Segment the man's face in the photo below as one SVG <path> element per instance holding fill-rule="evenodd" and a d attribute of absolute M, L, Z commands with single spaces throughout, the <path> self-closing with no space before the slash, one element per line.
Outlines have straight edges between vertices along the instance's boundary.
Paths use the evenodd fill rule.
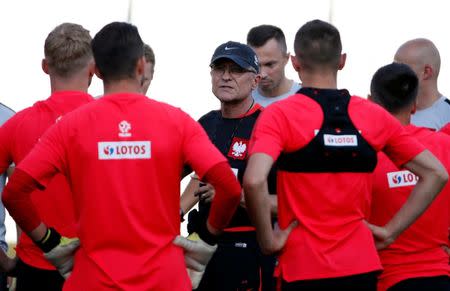
<path fill-rule="evenodd" d="M 213 64 L 211 70 L 212 90 L 215 96 L 223 103 L 238 103 L 246 98 L 250 95 L 252 90 L 256 87 L 256 82 L 257 74 L 251 71 L 242 68 L 237 64 L 230 60 L 226 59 L 222 59 Z"/>
<path fill-rule="evenodd" d="M 289 54 L 283 52 L 277 41 L 274 39 L 270 39 L 262 46 L 257 48 L 253 47 L 253 48 L 257 55 L 260 63 L 260 68 L 261 80 L 258 85 L 259 88 L 262 93 L 270 93 L 280 86 L 282 81 L 285 77 L 285 67 L 289 59 Z"/>
<path fill-rule="evenodd" d="M 145 62 L 144 75 L 144 77 L 142 85 L 142 91 L 144 95 L 146 94 L 153 78 L 154 68 L 154 64 L 150 62 Z"/>

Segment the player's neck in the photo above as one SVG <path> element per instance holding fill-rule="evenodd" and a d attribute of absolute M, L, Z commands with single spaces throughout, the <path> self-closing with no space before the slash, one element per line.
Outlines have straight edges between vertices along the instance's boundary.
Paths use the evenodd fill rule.
<path fill-rule="evenodd" d="M 442 96 L 439 92 L 436 87 L 432 86 L 434 87 L 424 87 L 418 92 L 418 96 L 417 100 L 418 100 L 417 104 L 417 108 L 418 110 L 422 110 L 430 107 Z"/>
<path fill-rule="evenodd" d="M 246 98 L 240 102 L 236 103 L 226 102 L 222 102 L 221 105 L 221 111 L 222 117 L 227 118 L 237 118 L 246 115 L 251 109 L 254 105 L 254 101 L 252 97 L 250 96 Z"/>
<path fill-rule="evenodd" d="M 268 98 L 272 98 L 280 96 L 286 94 L 291 88 L 293 84 L 293 80 L 287 79 L 285 76 L 279 86 L 270 90 L 267 90 L 263 91 L 259 88 L 258 87 L 258 92 L 263 96 Z"/>
<path fill-rule="evenodd" d="M 317 72 L 319 73 L 305 73 L 300 76 L 300 77 L 302 81 L 302 87 L 308 88 L 307 87 L 322 89 L 337 89 L 337 78 L 336 73 L 330 73 L 326 74 Z"/>
<path fill-rule="evenodd" d="M 411 112 L 406 110 L 407 111 L 401 112 L 399 112 L 392 115 L 396 118 L 396 119 L 400 121 L 400 122 L 403 126 L 407 126 L 411 124 Z"/>
<path fill-rule="evenodd" d="M 133 79 L 129 79 L 125 80 L 120 80 L 108 82 L 104 82 L 104 95 L 106 95 L 118 93 L 136 93 L 141 94 L 141 87 L 138 81 Z"/>
<path fill-rule="evenodd" d="M 74 91 L 87 92 L 88 90 L 89 84 L 89 80 L 86 78 L 69 78 L 71 79 L 64 78 L 60 78 L 52 76 L 51 78 L 50 76 L 50 81 L 51 91 L 52 93 L 60 91 Z"/>

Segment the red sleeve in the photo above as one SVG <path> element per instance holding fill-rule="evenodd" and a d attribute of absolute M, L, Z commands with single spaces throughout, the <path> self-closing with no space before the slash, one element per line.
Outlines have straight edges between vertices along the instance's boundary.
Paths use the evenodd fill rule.
<path fill-rule="evenodd" d="M 275 107 L 271 106 L 262 112 L 256 123 L 255 127 L 253 131 L 252 136 L 250 143 L 249 155 L 256 153 L 264 153 L 270 155 L 275 162 L 283 149 L 283 146 L 285 142 L 285 137 L 284 139 L 282 128 L 289 128 L 285 123 L 284 118 L 277 114 Z"/>
<path fill-rule="evenodd" d="M 450 123 L 447 123 L 440 131 L 446 134 L 450 135 Z"/>
<path fill-rule="evenodd" d="M 27 233 L 31 232 L 33 230 L 40 224 L 41 220 L 33 203 L 30 194 L 37 189 L 41 188 L 38 182 L 26 173 L 19 169 L 16 169 L 11 177 L 2 194 L 2 200 L 6 209 L 17 224 Z"/>
<path fill-rule="evenodd" d="M 395 120 L 389 124 L 385 125 L 393 128 L 392 133 L 393 133 L 387 140 L 385 147 L 383 148 L 383 152 L 395 163 L 397 167 L 401 167 L 423 151 L 425 150 L 425 147 L 420 143 L 404 129 L 402 125 L 396 120 Z"/>
<path fill-rule="evenodd" d="M 201 179 L 210 168 L 219 163 L 226 161 L 226 159 L 212 143 L 203 128 L 194 120 L 182 111 L 182 117 L 184 130 L 183 151 L 185 157 L 184 162 L 190 166 L 197 174 Z"/>
<path fill-rule="evenodd" d="M 2 198 L 6 207 L 18 225 L 26 232 L 32 231 L 39 225 L 40 219 L 35 207 L 30 198 L 30 193 L 37 189 L 43 189 L 57 172 L 61 171 L 63 166 L 64 148 L 60 132 L 68 129 L 65 128 L 61 129 L 62 121 L 51 127 L 40 139 L 40 140 L 25 158 L 20 162 L 6 187 Z"/>
<path fill-rule="evenodd" d="M 241 192 L 241 187 L 230 167 L 227 161 L 217 164 L 209 170 L 205 175 L 204 180 L 213 185 L 216 193 L 212 202 L 208 219 L 209 224 L 216 229 L 221 230 L 228 225 L 240 202 Z"/>
<path fill-rule="evenodd" d="M 399 168 L 425 149 L 414 137 L 413 137 L 406 131 L 404 127 L 394 116 L 379 105 L 358 97 L 352 97 L 349 106 L 349 114 L 356 127 L 361 130 L 361 134 L 371 145 L 376 151 L 383 151 Z"/>

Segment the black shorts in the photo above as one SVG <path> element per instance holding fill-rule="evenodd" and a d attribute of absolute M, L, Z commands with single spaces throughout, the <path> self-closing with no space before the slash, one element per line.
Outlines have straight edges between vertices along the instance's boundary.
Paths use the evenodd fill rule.
<path fill-rule="evenodd" d="M 5 273 L 0 273 L 0 291 L 6 291 L 8 290 L 7 285 L 7 274 Z"/>
<path fill-rule="evenodd" d="M 367 273 L 349 276 L 333 278 L 322 279 L 312 280 L 306 280 L 290 282 L 289 283 L 284 281 L 282 282 L 281 291 L 325 291 L 323 290 L 331 291 L 377 291 L 377 277 L 380 272 L 371 272 Z"/>
<path fill-rule="evenodd" d="M 422 277 L 407 279 L 400 282 L 389 288 L 388 291 L 420 291 L 424 290 L 437 291 L 450 291 L 450 277 L 446 276 L 438 276 L 434 277 Z"/>
<path fill-rule="evenodd" d="M 54 291 L 61 291 L 64 283 L 64 278 L 60 275 L 58 271 L 54 270 L 46 270 L 33 267 L 24 263 L 24 262 L 20 260 L 17 262 L 16 271 L 15 269 L 17 280 L 16 291 L 33 291 L 37 290 Z"/>
<path fill-rule="evenodd" d="M 270 277 L 273 278 L 273 270 L 270 275 L 270 269 L 274 270 L 275 258 L 268 258 L 262 254 L 256 240 L 256 232 L 226 232 L 220 236 L 217 250 L 208 264 L 201 282 L 196 291 L 239 291 L 243 290 L 248 291 L 254 290 L 255 291 L 259 290 L 261 283 L 261 265 L 266 266 Z M 275 285 L 275 281 L 268 279 L 269 283 Z M 266 289 L 271 291 L 276 289 Z"/>

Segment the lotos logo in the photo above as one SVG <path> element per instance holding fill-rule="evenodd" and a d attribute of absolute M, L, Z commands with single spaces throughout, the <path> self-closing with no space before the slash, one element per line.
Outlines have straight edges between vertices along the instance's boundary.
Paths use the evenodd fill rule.
<path fill-rule="evenodd" d="M 420 179 L 408 170 L 402 170 L 404 171 L 388 172 L 387 175 L 388 183 L 390 188 L 402 187 L 407 186 L 414 186 L 417 182 Z"/>
<path fill-rule="evenodd" d="M 125 142 L 98 142 L 98 156 L 99 160 L 108 160 L 131 159 L 151 159 L 151 141 L 127 141 Z"/>
<path fill-rule="evenodd" d="M 109 146 L 106 146 L 103 150 L 105 155 L 112 155 L 114 152 L 114 148 Z"/>
<path fill-rule="evenodd" d="M 357 136 L 355 135 L 340 135 L 324 134 L 324 144 L 327 146 L 357 146 L 358 144 Z"/>
<path fill-rule="evenodd" d="M 392 180 L 394 184 L 398 184 L 401 183 L 402 179 L 401 176 L 397 175 L 394 175 L 392 178 Z"/>

